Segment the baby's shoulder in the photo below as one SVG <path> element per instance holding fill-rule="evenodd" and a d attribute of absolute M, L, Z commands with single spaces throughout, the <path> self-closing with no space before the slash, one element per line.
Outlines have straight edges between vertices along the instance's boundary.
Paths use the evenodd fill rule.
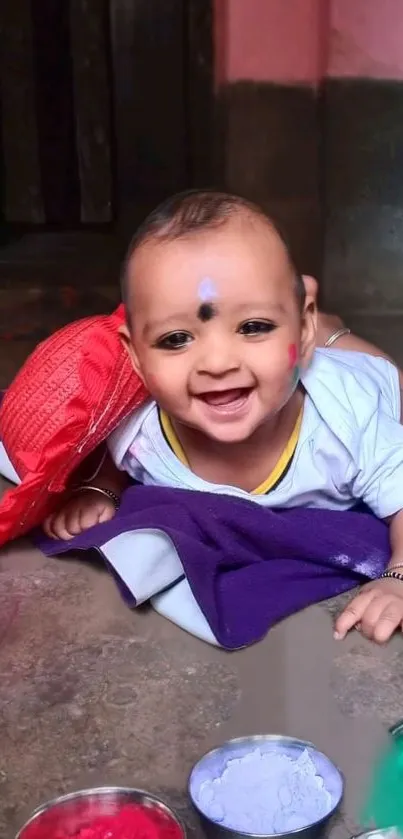
<path fill-rule="evenodd" d="M 306 388 L 314 387 L 319 392 L 332 393 L 335 397 L 349 403 L 354 410 L 354 401 L 358 398 L 361 409 L 365 403 L 370 406 L 377 403 L 380 408 L 398 419 L 400 418 L 400 391 L 398 370 L 393 363 L 380 356 L 375 356 L 364 353 L 330 349 L 328 350 L 316 350 L 312 364 L 303 380 Z"/>
<path fill-rule="evenodd" d="M 316 350 L 310 369 L 302 376 L 302 382 L 310 399 L 326 424 L 346 443 L 364 430 L 375 413 L 380 412 L 400 422 L 400 398 L 399 377 L 396 367 L 388 359 L 368 355 L 363 353 L 334 350 Z"/>
<path fill-rule="evenodd" d="M 108 438 L 108 448 L 113 460 L 118 466 L 122 465 L 124 457 L 131 447 L 136 439 L 142 434 L 144 429 L 154 424 L 157 417 L 158 411 L 155 400 L 149 399 L 133 411 L 117 426 Z"/>

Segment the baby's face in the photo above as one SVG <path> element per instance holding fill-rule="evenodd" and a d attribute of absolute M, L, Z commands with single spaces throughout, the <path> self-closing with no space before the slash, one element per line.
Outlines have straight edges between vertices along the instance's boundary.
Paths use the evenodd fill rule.
<path fill-rule="evenodd" d="M 269 225 L 257 219 L 235 219 L 221 227 L 171 242 L 151 242 L 140 247 L 132 260 L 129 276 L 130 292 L 131 350 L 134 365 L 155 400 L 174 419 L 217 441 L 235 443 L 249 439 L 260 426 L 282 408 L 294 392 L 300 369 L 308 363 L 313 350 L 315 336 L 313 320 L 309 314 L 301 314 L 295 291 L 295 279 L 282 242 Z"/>

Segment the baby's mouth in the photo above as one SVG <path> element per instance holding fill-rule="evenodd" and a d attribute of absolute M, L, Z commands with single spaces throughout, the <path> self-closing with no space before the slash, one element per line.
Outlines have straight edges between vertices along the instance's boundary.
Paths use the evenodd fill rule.
<path fill-rule="evenodd" d="M 246 401 L 252 390 L 251 386 L 247 388 L 236 388 L 219 391 L 209 391 L 199 394 L 198 398 L 210 406 L 216 408 L 229 409 L 238 407 Z"/>

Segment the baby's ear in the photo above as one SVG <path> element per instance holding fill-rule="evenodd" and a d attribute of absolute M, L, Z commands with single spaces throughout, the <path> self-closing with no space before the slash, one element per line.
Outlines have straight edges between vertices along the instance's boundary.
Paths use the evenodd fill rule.
<path fill-rule="evenodd" d="M 302 279 L 305 287 L 305 293 L 310 302 L 317 306 L 318 288 L 318 284 L 317 280 L 313 277 L 309 275 L 302 275 Z"/>
<path fill-rule="evenodd" d="M 317 328 L 318 314 L 316 302 L 317 283 L 313 278 L 307 278 L 316 284 L 316 290 L 314 287 L 314 294 L 308 292 L 305 299 L 302 313 L 301 348 L 300 355 L 301 363 L 304 368 L 308 368 L 317 344 Z M 306 278 L 304 276 L 304 284 Z"/>
<path fill-rule="evenodd" d="M 136 373 L 143 382 L 143 378 L 141 372 L 137 355 L 133 345 L 129 328 L 126 323 L 119 326 L 118 330 L 122 345 L 128 354 L 131 361 L 133 367 Z"/>
<path fill-rule="evenodd" d="M 129 329 L 126 323 L 124 323 L 119 326 L 118 331 L 121 341 L 125 348 L 127 349 L 127 344 L 130 343 L 130 334 Z"/>

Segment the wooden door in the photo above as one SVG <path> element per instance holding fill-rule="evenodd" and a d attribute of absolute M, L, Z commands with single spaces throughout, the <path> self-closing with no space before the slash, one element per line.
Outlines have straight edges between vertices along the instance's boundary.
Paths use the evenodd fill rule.
<path fill-rule="evenodd" d="M 212 14 L 210 0 L 2 0 L 0 7 L 0 91 L 1 135 L 0 149 L 1 205 L 3 218 L 7 224 L 38 225 L 66 229 L 86 225 L 108 225 L 114 222 L 133 225 L 146 209 L 172 191 L 210 181 L 210 160 L 213 88 Z"/>
<path fill-rule="evenodd" d="M 114 69 L 114 99 L 116 134 L 117 187 L 122 215 L 131 226 L 159 201 L 168 195 L 184 188 L 209 184 L 212 177 L 213 69 L 212 2 L 208 0 L 111 0 L 112 46 Z"/>

